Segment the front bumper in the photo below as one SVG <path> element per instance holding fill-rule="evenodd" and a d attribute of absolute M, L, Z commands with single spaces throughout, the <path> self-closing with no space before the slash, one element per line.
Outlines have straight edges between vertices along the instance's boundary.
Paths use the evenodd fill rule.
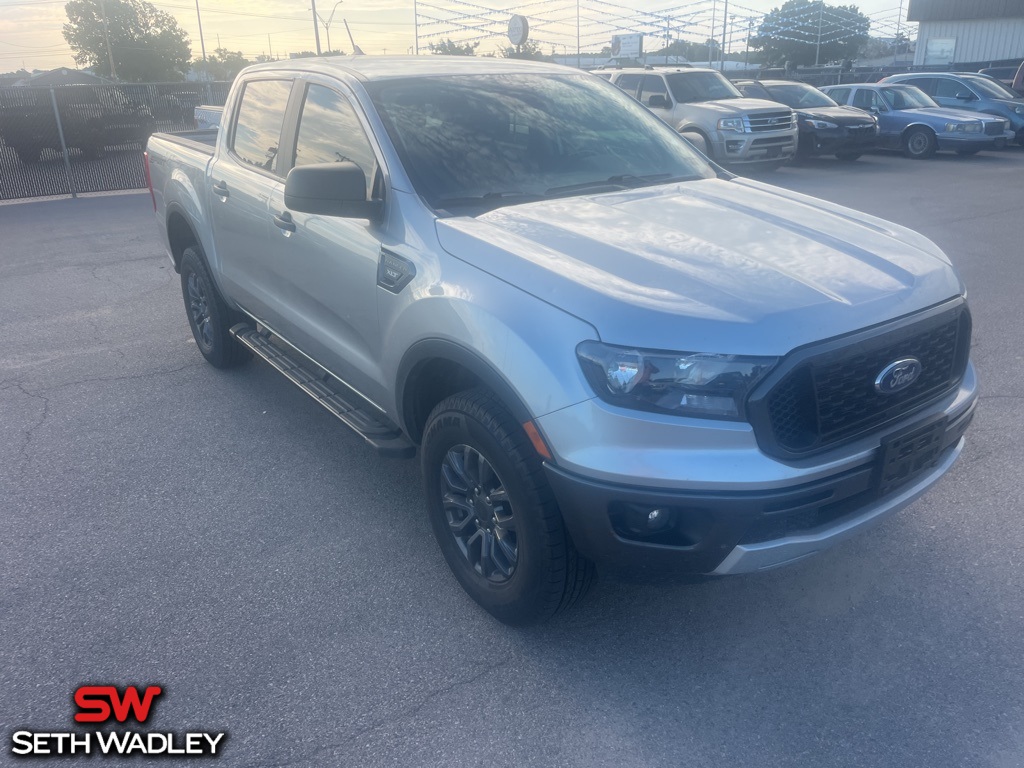
<path fill-rule="evenodd" d="M 876 147 L 878 134 L 873 124 L 865 130 L 843 126 L 836 129 L 811 129 L 800 132 L 800 150 L 806 154 L 819 155 L 827 155 L 839 152 L 866 152 Z"/>
<path fill-rule="evenodd" d="M 1015 134 L 1010 130 L 997 135 L 963 135 L 937 134 L 939 150 L 960 151 L 970 151 L 1002 148 L 1007 142 L 1014 140 Z"/>
<path fill-rule="evenodd" d="M 963 435 L 973 417 L 977 401 L 973 391 L 966 399 L 959 399 L 943 415 L 924 417 L 910 428 L 941 419 L 942 429 L 935 435 L 934 456 L 897 486 L 882 491 L 882 448 L 875 449 L 863 463 L 809 482 L 762 490 L 742 491 L 696 491 L 635 486 L 593 479 L 546 463 L 547 475 L 575 546 L 587 557 L 612 570 L 647 570 L 720 575 L 757 571 L 788 564 L 825 549 L 868 528 L 916 500 L 952 466 L 963 446 Z M 653 510 L 660 526 L 650 530 Z"/>
<path fill-rule="evenodd" d="M 798 134 L 795 128 L 789 130 L 752 133 L 725 132 L 715 131 L 712 137 L 712 150 L 715 161 L 725 165 L 734 165 L 754 163 L 779 162 L 792 159 L 796 155 Z"/>

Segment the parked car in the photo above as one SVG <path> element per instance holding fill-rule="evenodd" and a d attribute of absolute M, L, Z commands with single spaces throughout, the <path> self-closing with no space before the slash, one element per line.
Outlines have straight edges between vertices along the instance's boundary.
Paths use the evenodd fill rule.
<path fill-rule="evenodd" d="M 1020 66 L 998 67 L 987 68 L 979 70 L 979 74 L 988 76 L 1000 81 L 1003 85 L 1012 90 L 1019 96 L 1024 96 L 1024 89 L 1015 86 L 1018 74 L 1024 70 L 1024 61 Z"/>
<path fill-rule="evenodd" d="M 918 87 L 932 98 L 939 106 L 998 116 L 1008 120 L 1016 142 L 1024 146 L 1024 97 L 992 78 L 975 73 L 902 73 L 884 78 L 881 83 L 897 83 Z"/>
<path fill-rule="evenodd" d="M 441 553 L 468 595 L 502 621 L 519 624 L 541 620 L 577 601 L 600 566 L 726 575 L 782 566 L 823 550 L 916 500 L 948 470 L 961 451 L 977 398 L 965 289 L 946 255 L 926 238 L 894 223 L 720 171 L 637 101 L 573 68 L 496 58 L 370 56 L 304 59 L 249 67 L 238 76 L 227 99 L 222 130 L 151 137 L 147 158 L 156 225 L 179 282 L 198 351 L 215 367 L 238 365 L 250 352 L 271 365 L 386 456 L 420 456 L 428 517 Z M 379 509 L 384 524 L 414 526 Z"/>
<path fill-rule="evenodd" d="M 797 116 L 799 134 L 798 155 L 805 157 L 821 155 L 834 155 L 840 160 L 853 161 L 875 146 L 878 129 L 876 118 L 856 108 L 839 105 L 823 92 L 807 84 L 793 81 L 771 80 L 764 81 L 742 80 L 734 83 L 746 97 L 775 101 L 791 107 Z"/>
<path fill-rule="evenodd" d="M 155 122 L 148 105 L 134 103 L 121 89 L 113 86 L 63 86 L 54 90 L 66 147 L 79 149 L 83 157 L 90 159 L 102 157 L 108 146 L 135 143 L 143 146 L 155 127 Z M 16 104 L 8 103 L 0 113 L 0 134 L 25 164 L 36 163 L 44 149 L 61 150 L 60 137 L 49 89 L 23 88 L 24 93 L 7 93 L 9 101 L 17 100 Z"/>
<path fill-rule="evenodd" d="M 796 152 L 797 126 L 792 110 L 772 101 L 745 98 L 741 92 L 718 71 L 700 68 L 679 67 L 665 70 L 635 69 L 616 70 L 608 74 L 611 82 L 638 100 L 676 130 L 693 145 L 720 164 L 730 166 L 753 164 L 775 166 L 793 158 Z"/>
<path fill-rule="evenodd" d="M 1014 135 L 1005 119 L 956 109 L 942 108 L 915 86 L 894 84 L 855 84 L 823 87 L 823 91 L 838 103 L 857 107 L 874 115 L 879 124 L 878 147 L 902 150 L 907 157 L 918 159 L 931 157 L 938 150 L 954 151 L 962 155 L 971 155 L 985 149 L 1001 148 Z"/>

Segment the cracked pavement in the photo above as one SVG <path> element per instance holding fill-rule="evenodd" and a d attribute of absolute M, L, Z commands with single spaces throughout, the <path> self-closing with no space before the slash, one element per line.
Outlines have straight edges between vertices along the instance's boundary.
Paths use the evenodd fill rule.
<path fill-rule="evenodd" d="M 821 766 L 1018 768 L 1024 764 L 1024 539 L 1020 477 L 1024 461 L 1020 217 L 1003 211 L 1020 193 L 1024 149 L 918 162 L 880 153 L 849 164 L 822 159 L 762 179 L 895 220 L 930 236 L 954 259 L 968 285 L 975 323 L 974 354 L 985 396 L 962 458 L 938 488 L 900 515 L 824 556 L 762 575 L 698 583 L 600 581 L 585 604 L 546 627 L 513 631 L 478 611 L 447 572 L 422 510 L 417 463 L 382 459 L 265 364 L 222 373 L 204 364 L 190 337 L 176 278 L 157 240 L 148 193 L 0 205 L 0 606 L 0 765 L 12 761 L 7 744 L 14 729 L 71 730 L 73 690 L 84 683 L 160 684 L 165 691 L 146 726 L 156 731 L 229 731 L 220 764 L 235 766 Z"/>

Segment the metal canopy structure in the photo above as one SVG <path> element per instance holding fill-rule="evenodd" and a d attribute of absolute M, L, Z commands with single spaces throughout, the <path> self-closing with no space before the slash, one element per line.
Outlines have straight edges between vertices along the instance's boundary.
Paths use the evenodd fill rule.
<path fill-rule="evenodd" d="M 507 29 L 512 15 L 523 15 L 529 20 L 530 40 L 545 51 L 562 55 L 598 52 L 609 44 L 613 35 L 644 34 L 647 50 L 656 50 L 678 41 L 703 44 L 711 38 L 723 43 L 727 53 L 742 48 L 751 34 L 757 34 L 765 18 L 765 13 L 728 0 L 694 0 L 657 10 L 632 9 L 607 0 L 535 0 L 501 7 L 465 0 L 417 0 L 414 9 L 417 52 L 448 39 L 461 44 L 483 43 L 480 53 L 494 53 L 508 46 Z M 844 20 L 821 3 L 812 3 L 775 22 L 769 31 L 776 37 L 823 44 L 839 41 L 859 33 L 843 26 Z M 871 34 L 882 37 L 892 37 L 900 27 L 902 13 L 895 7 L 872 16 Z M 806 34 L 807 22 L 814 23 L 816 34 L 809 40 Z"/>

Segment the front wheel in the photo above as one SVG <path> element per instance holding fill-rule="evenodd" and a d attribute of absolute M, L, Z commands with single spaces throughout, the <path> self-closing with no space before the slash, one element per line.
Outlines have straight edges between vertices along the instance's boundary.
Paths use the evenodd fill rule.
<path fill-rule="evenodd" d="M 595 567 L 576 552 L 568 536 L 539 459 L 520 425 L 490 391 L 476 389 L 453 395 L 434 408 L 428 420 L 422 444 L 421 458 L 429 519 L 443 556 L 462 587 L 482 607 L 505 624 L 520 626 L 541 622 L 575 603 L 590 588 Z"/>
<path fill-rule="evenodd" d="M 198 348 L 209 363 L 219 368 L 235 367 L 249 358 L 248 351 L 231 336 L 229 330 L 234 321 L 238 319 L 228 307 L 217 291 L 203 259 L 196 247 L 188 247 L 183 252 L 180 271 L 182 292 L 190 326 Z"/>
<path fill-rule="evenodd" d="M 904 153 L 908 158 L 915 159 L 925 159 L 934 155 L 937 149 L 937 141 L 933 132 L 926 128 L 915 128 L 908 132 L 904 139 Z"/>
<path fill-rule="evenodd" d="M 693 147 L 706 156 L 710 157 L 710 149 L 707 141 L 701 134 L 690 131 L 683 131 L 680 135 Z"/>

